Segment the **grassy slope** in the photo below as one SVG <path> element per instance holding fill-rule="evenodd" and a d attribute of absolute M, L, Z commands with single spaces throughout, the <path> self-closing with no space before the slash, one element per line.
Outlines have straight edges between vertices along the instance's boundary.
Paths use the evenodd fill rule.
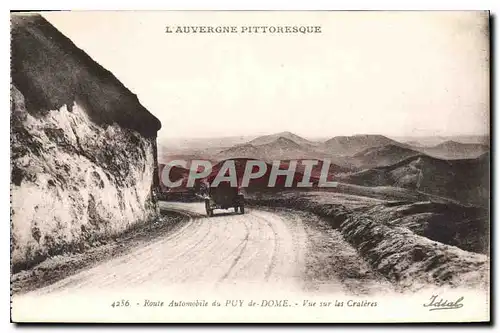
<path fill-rule="evenodd" d="M 488 274 L 488 256 L 470 251 L 487 252 L 487 237 L 481 213 L 469 211 L 465 208 L 451 204 L 442 204 L 438 208 L 429 203 L 388 201 L 379 199 L 337 193 L 291 192 L 250 194 L 247 199 L 250 204 L 285 207 L 312 212 L 327 219 L 331 226 L 341 232 L 343 236 L 375 269 L 394 282 L 405 288 L 418 289 L 429 284 L 459 286 L 472 286 L 485 285 Z M 460 236 L 446 240 L 452 245 L 431 239 L 442 235 L 438 232 L 443 223 L 448 225 L 445 234 L 452 235 L 454 230 Z M 472 234 L 466 237 L 460 233 L 468 226 L 481 229 L 476 235 Z M 456 212 L 470 216 L 466 220 Z"/>
<path fill-rule="evenodd" d="M 423 155 L 415 156 L 392 165 L 365 170 L 340 178 L 340 180 L 348 183 L 372 187 L 377 186 L 395 186 L 427 193 L 434 195 L 453 199 L 465 204 L 488 206 L 489 192 L 489 153 L 476 159 L 456 160 L 446 161 Z"/>

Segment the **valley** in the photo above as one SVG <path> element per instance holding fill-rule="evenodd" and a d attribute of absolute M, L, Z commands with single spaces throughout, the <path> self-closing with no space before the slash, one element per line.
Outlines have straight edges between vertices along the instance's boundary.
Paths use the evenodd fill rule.
<path fill-rule="evenodd" d="M 187 162 L 186 168 L 174 167 L 171 180 L 185 179 L 189 173 L 190 161 L 198 159 L 210 161 L 214 166 L 209 178 L 213 179 L 225 160 L 235 160 L 239 182 L 248 160 L 257 160 L 264 161 L 270 170 L 273 161 L 280 161 L 280 169 L 287 169 L 291 161 L 297 161 L 292 188 L 296 186 L 304 176 L 306 161 L 314 160 L 316 164 L 311 171 L 311 180 L 316 187 L 324 161 L 329 160 L 331 164 L 328 173 L 328 180 L 336 180 L 343 184 L 333 191 L 354 191 L 363 187 L 363 192 L 370 193 L 383 191 L 397 193 L 402 191 L 413 192 L 415 197 L 419 197 L 419 193 L 432 197 L 436 200 L 455 202 L 466 205 L 487 207 L 489 192 L 489 146 L 485 144 L 488 140 L 480 136 L 473 138 L 469 136 L 448 138 L 436 138 L 432 142 L 428 137 L 422 138 L 421 143 L 416 136 L 410 141 L 400 142 L 382 135 L 369 135 L 337 136 L 321 141 L 307 139 L 288 131 L 256 137 L 249 136 L 220 138 L 214 138 L 205 141 L 198 139 L 180 141 L 180 145 L 165 147 L 159 141 L 159 152 L 160 174 L 164 165 L 174 160 L 183 160 Z M 258 179 L 252 180 L 249 186 L 249 190 L 263 190 L 269 178 L 269 171 Z M 281 176 L 278 180 L 277 187 L 282 189 L 285 177 Z M 170 191 L 163 186 L 162 191 Z"/>

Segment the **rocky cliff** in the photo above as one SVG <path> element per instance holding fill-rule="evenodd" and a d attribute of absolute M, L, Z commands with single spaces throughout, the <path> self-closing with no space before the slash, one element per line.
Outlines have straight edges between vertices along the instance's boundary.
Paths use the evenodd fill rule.
<path fill-rule="evenodd" d="M 149 221 L 157 216 L 157 207 L 152 190 L 158 185 L 156 174 L 156 134 L 161 126 L 160 122 L 141 105 L 137 97 L 118 81 L 114 75 L 100 66 L 41 16 L 13 14 L 11 18 L 11 205 L 12 241 L 11 250 L 13 271 L 32 265 L 50 256 L 68 252 L 81 251 L 104 238 L 113 236 L 136 224 Z"/>

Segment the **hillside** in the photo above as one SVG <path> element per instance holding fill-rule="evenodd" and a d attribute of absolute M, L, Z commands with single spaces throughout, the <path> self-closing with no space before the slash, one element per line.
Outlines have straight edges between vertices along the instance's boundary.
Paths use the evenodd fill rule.
<path fill-rule="evenodd" d="M 257 147 L 251 144 L 247 143 L 245 144 L 237 145 L 228 149 L 224 150 L 217 154 L 217 157 L 221 158 L 230 157 L 238 157 L 245 158 L 243 157 L 250 158 L 255 157 L 261 154 L 261 150 Z"/>
<path fill-rule="evenodd" d="M 13 272 L 33 265 L 48 257 L 68 252 L 79 252 L 104 238 L 121 232 L 138 223 L 143 223 L 157 217 L 158 211 L 151 191 L 157 184 L 156 134 L 162 125 L 115 76 L 100 66 L 43 18 L 39 15 L 11 14 L 11 21 L 11 200 L 12 242 L 11 251 Z"/>
<path fill-rule="evenodd" d="M 454 199 L 465 204 L 484 206 L 489 203 L 489 153 L 487 153 L 475 159 L 454 160 L 446 161 L 423 155 L 414 156 L 393 165 L 365 170 L 342 177 L 342 181 L 353 184 L 368 186 L 393 186 L 411 189 L 435 195 Z"/>
<path fill-rule="evenodd" d="M 223 160 L 213 165 L 211 172 L 207 177 L 196 180 L 193 191 L 199 192 L 204 182 L 212 183 L 226 161 L 234 161 L 237 181 L 240 187 L 242 179 L 248 161 L 256 161 L 252 158 L 230 158 L 232 159 Z M 171 191 L 187 191 L 186 186 L 189 173 L 189 169 L 175 166 L 170 170 L 170 180 L 174 182 L 182 178 L 182 185 L 173 189 L 169 189 L 162 184 L 160 189 L 164 192 Z M 264 189 L 268 187 L 269 179 L 272 167 L 272 163 L 265 163 L 267 169 L 263 176 L 256 179 L 251 179 L 248 188 L 251 189 Z M 332 163 L 330 165 L 327 181 L 332 181 L 336 179 L 337 175 L 349 172 L 350 170 Z M 318 161 L 318 164 L 312 168 L 310 180 L 314 187 L 318 184 L 323 166 L 324 161 Z M 303 180 L 304 174 L 304 166 L 300 160 L 298 160 L 296 169 L 293 177 L 292 188 L 297 187 L 297 183 Z M 278 176 L 275 188 L 281 189 L 285 187 L 286 176 Z M 280 169 L 288 169 L 290 160 L 284 160 L 280 162 Z M 161 177 L 165 164 L 159 164 L 159 175 Z M 257 167 L 254 167 L 253 172 L 257 172 Z"/>
<path fill-rule="evenodd" d="M 370 148 L 388 145 L 393 145 L 404 146 L 403 144 L 381 135 L 355 135 L 353 136 L 337 136 L 330 139 L 324 142 L 321 146 L 322 149 L 332 154 L 346 155 L 349 156 L 353 155 L 363 150 Z"/>
<path fill-rule="evenodd" d="M 249 144 L 238 145 L 222 151 L 216 155 L 219 159 L 236 158 L 243 158 L 241 157 L 253 158 L 268 161 L 283 159 L 295 159 L 318 158 L 324 156 L 324 154 L 315 151 L 303 146 L 288 138 L 284 137 L 279 137 L 270 142 L 259 145 L 248 143 Z"/>
<path fill-rule="evenodd" d="M 344 165 L 339 165 L 331 161 L 330 166 L 328 172 L 329 177 L 335 178 L 340 174 L 345 174 L 357 170 L 350 167 L 342 166 Z M 311 173 L 312 177 L 319 179 L 324 164 L 324 160 L 317 160 L 317 164 L 313 166 Z M 301 173 L 304 173 L 306 167 L 301 163 L 305 160 L 297 159 L 297 166 L 296 170 Z M 287 168 L 291 160 L 281 160 L 281 164 L 282 168 Z"/>
<path fill-rule="evenodd" d="M 297 158 L 306 158 L 316 154 L 311 154 L 310 150 L 302 144 L 297 143 L 293 140 L 285 137 L 278 137 L 277 139 L 271 142 L 264 144 L 258 146 L 261 152 L 260 156 L 266 157 L 269 156 L 268 158 L 272 157 L 274 159 Z"/>
<path fill-rule="evenodd" d="M 247 201 L 252 204 L 261 206 L 280 207 L 312 213 L 321 217 L 335 230 L 340 232 L 343 238 L 374 268 L 383 276 L 406 290 L 428 290 L 430 283 L 446 287 L 485 286 L 488 280 L 489 249 L 488 210 L 446 203 L 438 203 L 417 200 L 389 201 L 341 193 L 284 191 L 279 193 L 257 193 L 248 197 Z"/>
<path fill-rule="evenodd" d="M 360 168 L 371 168 L 381 166 L 385 166 L 393 164 L 413 156 L 421 154 L 420 152 L 407 148 L 398 145 L 390 144 L 387 145 L 369 148 L 366 149 L 353 155 L 352 161 Z"/>
<path fill-rule="evenodd" d="M 421 149 L 421 151 L 438 158 L 449 159 L 461 159 L 474 158 L 478 157 L 488 151 L 489 151 L 489 147 L 487 145 L 475 143 L 462 143 L 450 140 L 449 140 L 435 146 Z"/>
<path fill-rule="evenodd" d="M 269 135 L 261 136 L 254 139 L 249 142 L 248 143 L 252 145 L 257 145 L 255 146 L 261 145 L 268 144 L 273 142 L 280 138 L 283 138 L 294 142 L 299 145 L 306 146 L 310 145 L 314 145 L 314 143 L 295 134 L 287 131 L 283 132 L 282 132 Z"/>
<path fill-rule="evenodd" d="M 272 164 L 266 163 L 267 169 L 263 176 L 255 179 L 250 180 L 248 188 L 253 189 L 260 189 L 267 188 L 268 185 L 272 167 Z M 235 159 L 229 159 L 235 162 L 235 166 L 237 177 L 238 182 L 238 186 L 241 186 L 241 183 L 247 163 L 254 159 L 248 158 L 239 158 Z M 222 161 L 217 164 L 213 166 L 212 171 L 210 175 L 205 178 L 211 184 L 219 172 L 221 168 L 226 161 Z M 293 177 L 292 187 L 296 187 L 297 183 L 301 181 L 303 177 L 303 173 L 296 171 Z M 278 175 L 275 188 L 281 188 L 285 187 L 285 181 L 287 179 L 283 176 L 279 176 Z M 257 171 L 256 166 L 253 170 L 253 173 Z M 281 168 L 285 168 L 284 164 Z"/>
<path fill-rule="evenodd" d="M 418 147 L 423 147 L 425 146 L 421 143 L 417 141 L 407 141 L 403 142 L 403 143 L 409 146 Z"/>
<path fill-rule="evenodd" d="M 166 164 L 160 163 L 158 167 L 160 188 L 160 192 L 165 192 L 175 190 L 175 188 L 168 188 L 162 180 L 162 177 L 169 177 L 170 182 L 176 182 L 182 178 L 182 183 L 179 188 L 181 189 L 186 187 L 187 180 L 189 173 L 189 169 L 178 166 L 172 166 L 168 174 L 164 175 L 163 174 L 164 169 Z"/>

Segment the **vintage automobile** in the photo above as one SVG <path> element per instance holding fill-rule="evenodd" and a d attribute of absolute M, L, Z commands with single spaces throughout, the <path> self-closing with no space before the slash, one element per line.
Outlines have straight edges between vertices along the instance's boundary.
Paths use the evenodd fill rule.
<path fill-rule="evenodd" d="M 244 214 L 244 197 L 239 191 L 238 187 L 224 186 L 217 187 L 209 187 L 207 195 L 205 198 L 205 207 L 207 216 L 211 217 L 214 213 L 214 209 L 225 209 L 234 208 L 235 213 L 237 213 L 239 208 L 240 214 Z"/>

